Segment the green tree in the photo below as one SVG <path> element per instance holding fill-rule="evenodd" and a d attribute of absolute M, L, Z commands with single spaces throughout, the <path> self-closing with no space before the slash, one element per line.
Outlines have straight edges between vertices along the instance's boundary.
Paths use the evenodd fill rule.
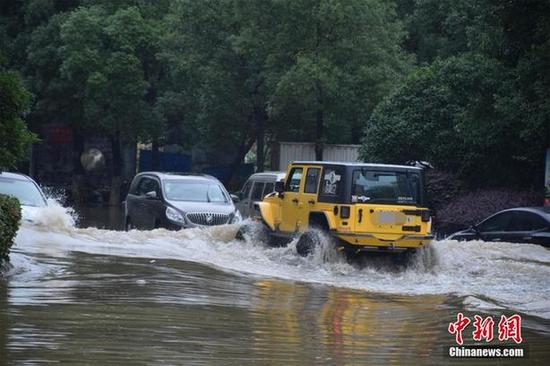
<path fill-rule="evenodd" d="M 36 136 L 29 131 L 25 122 L 22 117 L 27 110 L 29 102 L 30 93 L 24 89 L 20 77 L 16 72 L 7 70 L 0 64 L 0 168 L 11 168 L 15 167 L 16 163 L 27 158 L 30 145 L 37 140 Z"/>
<path fill-rule="evenodd" d="M 334 0 L 314 1 L 304 0 L 300 1 L 278 1 L 273 3 L 273 13 L 277 17 L 273 22 L 276 34 L 273 38 L 273 56 L 269 58 L 270 66 L 274 71 L 274 76 L 270 81 L 272 92 L 270 96 L 270 114 L 281 127 L 295 126 L 299 128 L 289 129 L 298 139 L 316 141 L 316 159 L 322 159 L 322 147 L 325 142 L 337 142 L 342 143 L 359 142 L 362 121 L 409 70 L 411 58 L 404 53 L 400 47 L 404 34 L 392 3 L 375 0 L 340 1 Z"/>
<path fill-rule="evenodd" d="M 173 103 L 179 100 L 180 112 L 197 131 L 199 139 L 223 155 L 234 157 L 234 162 L 240 162 L 253 143 L 257 144 L 257 156 L 259 169 L 263 166 L 262 148 L 266 135 L 293 140 L 316 141 L 321 155 L 323 142 L 358 142 L 360 137 L 360 121 L 407 71 L 411 60 L 398 47 L 404 34 L 396 17 L 393 6 L 380 1 L 303 0 L 289 1 L 212 0 L 208 1 L 180 1 L 175 3 L 168 19 L 170 32 L 166 42 L 164 57 L 178 86 L 169 94 Z"/>
<path fill-rule="evenodd" d="M 458 55 L 469 50 L 471 35 L 479 24 L 478 18 L 482 7 L 482 2 L 469 0 L 397 0 L 398 11 L 408 33 L 404 43 L 405 49 L 414 54 L 419 63 L 431 63 L 437 58 L 445 58 Z"/>
<path fill-rule="evenodd" d="M 544 133 L 537 136 L 531 132 L 527 140 L 521 136 L 534 130 L 526 123 L 518 124 L 518 120 L 509 115 L 505 101 L 510 99 L 508 84 L 514 85 L 514 72 L 495 60 L 477 54 L 467 55 L 452 57 L 418 69 L 407 81 L 382 103 L 377 108 L 366 125 L 362 151 L 363 158 L 368 161 L 402 163 L 411 160 L 429 160 L 439 169 L 455 172 L 473 186 L 507 186 L 531 184 L 533 173 L 538 168 L 531 156 L 532 146 L 540 147 L 549 141 Z"/>
<path fill-rule="evenodd" d="M 82 121 L 86 128 L 105 133 L 111 140 L 113 158 L 112 167 L 111 204 L 118 204 L 122 163 L 121 156 L 121 146 L 127 142 L 135 142 L 137 138 L 150 136 L 156 131 L 162 130 L 162 122 L 154 112 L 154 97 L 151 101 L 151 78 L 157 77 L 151 70 L 149 61 L 156 47 L 155 33 L 136 7 L 124 7 L 116 9 L 112 13 L 100 6 L 80 7 L 69 14 L 61 26 L 60 34 L 62 46 L 60 54 L 62 61 L 60 68 L 61 76 L 78 88 L 74 97 L 82 108 Z"/>
<path fill-rule="evenodd" d="M 255 59 L 245 52 L 241 44 L 245 31 L 236 1 L 229 0 L 179 1 L 174 3 L 167 20 L 169 30 L 165 39 L 163 58 L 167 64 L 172 82 L 160 99 L 168 109 L 178 111 L 184 122 L 189 136 L 196 145 L 202 145 L 206 151 L 210 162 L 237 166 L 261 134 L 261 126 L 267 118 L 261 71 Z M 249 6 L 257 6 L 262 2 L 249 2 Z"/>

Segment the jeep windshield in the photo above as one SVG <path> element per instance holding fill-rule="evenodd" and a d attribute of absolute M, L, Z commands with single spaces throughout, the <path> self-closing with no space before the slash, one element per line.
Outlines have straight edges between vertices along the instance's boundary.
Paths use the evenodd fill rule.
<path fill-rule="evenodd" d="M 228 199 L 219 184 L 212 182 L 212 183 L 203 181 L 183 180 L 168 180 L 164 182 L 164 192 L 167 199 L 175 201 L 202 202 L 227 203 Z"/>
<path fill-rule="evenodd" d="M 368 203 L 407 204 L 420 204 L 420 177 L 418 173 L 404 172 L 379 171 L 363 169 L 354 171 L 352 179 L 351 202 Z"/>

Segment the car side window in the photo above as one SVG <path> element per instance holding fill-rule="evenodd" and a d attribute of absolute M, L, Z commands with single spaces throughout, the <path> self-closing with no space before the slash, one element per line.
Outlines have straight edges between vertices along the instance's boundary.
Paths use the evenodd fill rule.
<path fill-rule="evenodd" d="M 150 184 L 150 178 L 144 177 L 139 181 L 136 192 L 136 194 L 140 196 L 145 195 L 148 191 L 147 189 Z"/>
<path fill-rule="evenodd" d="M 262 182 L 255 182 L 252 190 L 252 194 L 251 199 L 255 201 L 261 200 L 263 197 L 262 198 L 262 194 L 264 187 L 264 183 Z"/>
<path fill-rule="evenodd" d="M 267 195 L 273 192 L 274 192 L 274 183 L 266 183 L 265 186 L 263 193 L 262 199 Z"/>
<path fill-rule="evenodd" d="M 480 224 L 478 228 L 481 232 L 510 231 L 511 227 L 510 224 L 513 218 L 514 212 L 504 212 L 491 217 Z"/>
<path fill-rule="evenodd" d="M 138 186 L 137 190 L 137 194 L 142 196 L 149 192 L 154 191 L 157 193 L 157 196 L 160 196 L 160 186 L 158 182 L 154 179 L 147 177 L 143 177 L 139 183 Z"/>
<path fill-rule="evenodd" d="M 511 230 L 516 231 L 531 231 L 540 230 L 545 228 L 549 226 L 547 222 L 541 217 L 534 213 L 522 211 L 516 211 L 514 219 L 511 224 Z"/>
<path fill-rule="evenodd" d="M 302 177 L 303 168 L 299 167 L 292 169 L 287 180 L 285 184 L 285 191 L 294 192 L 298 192 L 299 190 L 300 185 Z"/>
<path fill-rule="evenodd" d="M 306 179 L 305 184 L 304 193 L 317 193 L 318 188 L 318 184 L 320 172 L 320 168 L 309 168 L 307 171 Z"/>
<path fill-rule="evenodd" d="M 138 179 L 134 179 L 129 190 L 129 193 L 133 195 L 139 195 L 138 187 L 141 182 L 142 178 L 136 178 Z"/>
<path fill-rule="evenodd" d="M 337 196 L 339 193 L 340 184 L 342 176 L 338 170 L 331 168 L 325 168 L 323 175 L 322 189 L 321 190 L 323 195 L 328 195 Z"/>
<path fill-rule="evenodd" d="M 245 184 L 241 191 L 241 199 L 248 199 L 249 194 L 252 186 L 252 183 L 249 179 Z"/>
<path fill-rule="evenodd" d="M 155 179 L 151 179 L 152 183 L 151 184 L 151 191 L 155 191 L 157 195 L 157 197 L 161 197 L 161 193 L 160 186 L 159 182 Z"/>

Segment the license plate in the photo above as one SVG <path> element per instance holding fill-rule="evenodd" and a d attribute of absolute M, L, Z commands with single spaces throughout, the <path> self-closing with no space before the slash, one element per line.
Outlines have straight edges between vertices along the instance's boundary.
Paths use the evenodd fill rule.
<path fill-rule="evenodd" d="M 396 223 L 396 216 L 395 212 L 381 211 L 380 213 L 379 211 L 378 218 L 379 224 L 383 225 L 386 224 L 392 224 L 392 225 Z"/>
<path fill-rule="evenodd" d="M 406 215 L 403 214 L 399 212 L 391 211 L 379 211 L 378 214 L 378 224 L 381 225 L 401 225 L 405 223 L 407 219 Z"/>

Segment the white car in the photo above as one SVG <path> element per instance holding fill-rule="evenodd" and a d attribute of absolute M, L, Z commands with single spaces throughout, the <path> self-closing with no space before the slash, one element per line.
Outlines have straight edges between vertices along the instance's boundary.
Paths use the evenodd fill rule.
<path fill-rule="evenodd" d="M 17 198 L 19 201 L 21 206 L 22 220 L 29 222 L 34 222 L 39 210 L 48 205 L 46 198 L 44 194 L 36 182 L 31 178 L 23 174 L 4 172 L 0 172 L 0 194 L 11 196 Z"/>
<path fill-rule="evenodd" d="M 256 173 L 250 176 L 240 191 L 235 194 L 239 197 L 239 201 L 236 205 L 240 212 L 243 218 L 253 217 L 258 215 L 257 209 L 254 205 L 255 202 L 262 201 L 267 194 L 274 192 L 275 182 L 284 180 L 286 172 L 263 172 L 261 173 Z"/>

